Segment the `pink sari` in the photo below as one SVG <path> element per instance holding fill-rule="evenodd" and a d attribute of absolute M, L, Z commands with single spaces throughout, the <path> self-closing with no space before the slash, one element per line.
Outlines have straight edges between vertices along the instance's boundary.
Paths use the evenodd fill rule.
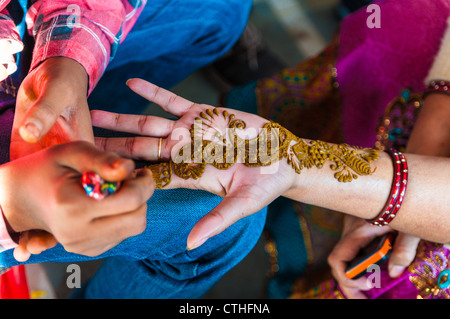
<path fill-rule="evenodd" d="M 343 120 L 343 133 L 345 141 L 351 144 L 367 147 L 372 147 L 376 141 L 376 133 L 374 129 L 388 104 L 399 95 L 404 88 L 408 88 L 413 92 L 423 92 L 425 88 L 424 81 L 439 50 L 450 13 L 450 0 L 385 0 L 373 2 L 380 5 L 381 21 L 381 28 L 368 29 L 366 22 L 370 14 L 362 9 L 344 20 L 341 28 L 338 60 L 336 65 L 342 103 Z"/>

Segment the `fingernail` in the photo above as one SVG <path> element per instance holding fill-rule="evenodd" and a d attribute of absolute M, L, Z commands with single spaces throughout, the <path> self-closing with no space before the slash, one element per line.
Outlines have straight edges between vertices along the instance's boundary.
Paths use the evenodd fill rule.
<path fill-rule="evenodd" d="M 209 238 L 210 237 L 205 237 L 200 240 L 199 240 L 192 245 L 190 247 L 188 244 L 187 249 L 188 250 L 192 250 L 197 248 L 206 242 Z"/>
<path fill-rule="evenodd" d="M 129 81 L 132 79 L 128 79 L 126 82 L 127 87 L 129 85 Z"/>
<path fill-rule="evenodd" d="M 114 169 L 121 168 L 126 170 L 127 171 L 133 171 L 135 168 L 133 161 L 128 159 L 120 158 L 118 159 L 109 165 Z"/>
<path fill-rule="evenodd" d="M 20 135 L 26 140 L 38 140 L 40 135 L 40 130 L 36 124 L 31 122 L 26 124 L 20 128 Z"/>
<path fill-rule="evenodd" d="M 398 266 L 391 266 L 393 267 L 389 267 L 389 273 L 390 277 L 395 278 L 400 276 L 403 272 L 405 268 L 406 267 Z"/>
<path fill-rule="evenodd" d="M 115 170 L 120 164 L 121 166 L 122 160 L 123 162 L 122 158 L 119 158 L 113 157 L 111 158 L 110 158 L 108 162 L 109 162 L 110 167 L 114 168 Z"/>

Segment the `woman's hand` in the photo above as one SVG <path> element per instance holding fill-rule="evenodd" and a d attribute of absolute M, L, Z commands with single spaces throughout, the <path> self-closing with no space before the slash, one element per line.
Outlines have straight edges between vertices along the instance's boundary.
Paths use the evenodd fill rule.
<path fill-rule="evenodd" d="M 335 278 L 346 298 L 355 299 L 366 299 L 365 294 L 361 291 L 366 291 L 372 288 L 371 284 L 365 276 L 357 279 L 350 279 L 344 274 L 349 263 L 358 255 L 359 251 L 369 244 L 372 240 L 389 232 L 394 231 L 389 227 L 380 227 L 369 224 L 366 220 L 348 215 L 344 216 L 344 224 L 342 236 L 340 240 L 333 249 L 328 258 L 328 262 L 331 268 L 333 277 Z"/>
<path fill-rule="evenodd" d="M 255 138 L 268 121 L 258 116 L 225 108 L 217 108 L 207 105 L 196 104 L 140 79 L 128 80 L 128 86 L 136 93 L 159 105 L 166 111 L 180 118 L 175 121 L 158 117 L 139 115 L 123 115 L 100 111 L 91 111 L 92 122 L 94 126 L 136 134 L 141 136 L 122 138 L 96 138 L 96 144 L 103 150 L 114 151 L 123 156 L 151 161 L 158 161 L 158 149 L 160 149 L 161 160 L 167 162 L 171 160 L 176 162 L 180 149 L 187 151 L 196 138 L 204 146 L 212 141 L 229 143 L 234 133 L 247 139 Z M 292 167 L 284 160 L 264 167 L 250 167 L 232 159 L 229 164 L 225 158 L 224 165 L 206 165 L 195 162 L 195 157 L 191 163 L 180 168 L 182 174 L 171 174 L 171 181 L 165 188 L 175 188 L 179 187 L 205 190 L 223 197 L 223 201 L 212 211 L 204 217 L 195 225 L 188 238 L 187 247 L 191 249 L 198 247 L 209 238 L 219 233 L 240 219 L 259 211 L 290 188 L 294 180 Z M 163 174 L 164 166 L 155 166 L 152 170 L 158 175 L 157 169 Z M 245 128 L 237 125 L 236 120 L 245 124 Z M 206 155 L 203 151 L 199 156 Z M 162 177 L 157 182 L 163 181 Z"/>
<path fill-rule="evenodd" d="M 0 203 L 7 221 L 15 232 L 26 232 L 15 252 L 15 257 L 20 261 L 28 260 L 30 253 L 38 253 L 53 246 L 59 241 L 67 251 L 89 256 L 96 256 L 117 245 L 126 238 L 142 233 L 146 226 L 146 203 L 153 193 L 154 185 L 150 172 L 146 170 L 134 171 L 134 163 L 130 160 L 121 158 L 115 153 L 101 151 L 89 142 L 72 142 L 51 147 L 1 166 L 0 173 L 1 188 Z M 95 172 L 108 181 L 122 181 L 120 189 L 109 197 L 99 201 L 87 196 L 81 184 L 82 173 L 89 171 Z"/>

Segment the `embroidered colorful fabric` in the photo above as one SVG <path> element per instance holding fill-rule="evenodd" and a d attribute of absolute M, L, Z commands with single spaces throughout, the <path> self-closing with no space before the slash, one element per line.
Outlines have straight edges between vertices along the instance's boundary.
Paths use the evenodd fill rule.
<path fill-rule="evenodd" d="M 450 299 L 450 250 L 446 246 L 423 242 L 419 248 L 416 260 L 408 269 L 409 273 L 409 281 L 413 284 L 417 291 L 417 298 L 428 299 L 441 298 Z"/>
<path fill-rule="evenodd" d="M 283 70 L 280 74 L 258 81 L 255 91 L 257 99 L 258 114 L 263 117 L 283 125 L 287 129 L 297 136 L 314 140 L 319 138 L 328 142 L 338 143 L 343 141 L 341 130 L 342 129 L 340 100 L 337 88 L 335 64 L 338 52 L 338 38 L 336 37 L 319 55 L 302 62 L 296 67 Z"/>
<path fill-rule="evenodd" d="M 381 265 L 380 288 L 375 287 L 365 293 L 369 299 L 450 299 L 450 250 L 443 245 L 422 241 L 419 246 L 415 260 L 400 277 L 394 279 L 389 277 L 386 267 L 386 263 Z M 300 283 L 296 286 L 298 290 L 293 293 L 291 298 L 296 299 L 343 299 L 345 297 L 334 280 L 330 279 L 321 283 L 312 289 L 302 292 Z"/>

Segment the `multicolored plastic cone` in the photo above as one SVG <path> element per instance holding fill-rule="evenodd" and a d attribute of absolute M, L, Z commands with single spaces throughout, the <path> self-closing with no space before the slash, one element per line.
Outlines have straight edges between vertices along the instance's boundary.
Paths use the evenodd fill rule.
<path fill-rule="evenodd" d="M 30 299 L 30 294 L 26 276 L 25 265 L 19 265 L 12 267 L 0 276 L 0 299 Z"/>
<path fill-rule="evenodd" d="M 121 182 L 112 182 L 106 181 L 97 174 L 93 172 L 87 172 L 82 175 L 81 183 L 87 195 L 97 200 L 101 200 L 114 193 L 120 188 Z"/>

